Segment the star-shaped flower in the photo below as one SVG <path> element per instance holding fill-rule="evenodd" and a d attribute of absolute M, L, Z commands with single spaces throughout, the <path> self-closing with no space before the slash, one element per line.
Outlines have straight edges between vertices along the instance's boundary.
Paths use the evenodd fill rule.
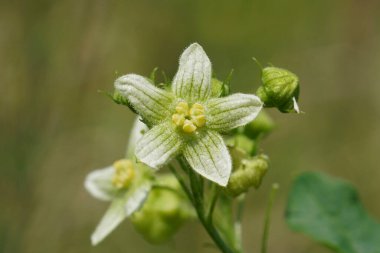
<path fill-rule="evenodd" d="M 92 196 L 100 200 L 112 202 L 111 204 L 97 227 L 91 237 L 92 244 L 95 245 L 102 241 L 108 235 L 126 218 L 135 212 L 139 210 L 148 196 L 152 186 L 152 171 L 142 164 L 137 164 L 131 159 L 123 159 L 117 161 L 112 165 L 102 169 L 95 170 L 89 173 L 85 180 L 85 187 Z M 137 140 L 141 137 L 141 131 L 145 131 L 147 128 L 138 118 L 135 122 L 127 151 L 127 158 L 133 158 L 132 154 Z"/>
<path fill-rule="evenodd" d="M 211 86 L 212 70 L 210 61 L 200 44 L 194 43 L 189 46 L 180 57 L 179 68 L 171 84 L 171 91 L 158 88 L 147 78 L 134 74 L 126 74 L 115 81 L 115 90 L 124 97 L 132 108 L 152 127 L 137 143 L 135 153 L 137 158 L 150 167 L 158 169 L 167 163 L 175 156 L 182 154 L 193 169 L 202 176 L 223 186 L 227 184 L 230 176 L 232 167 L 230 155 L 224 142 L 220 132 L 226 132 L 234 128 L 247 124 L 255 118 L 261 109 L 263 104 L 257 96 L 239 93 L 223 97 L 212 97 Z"/>

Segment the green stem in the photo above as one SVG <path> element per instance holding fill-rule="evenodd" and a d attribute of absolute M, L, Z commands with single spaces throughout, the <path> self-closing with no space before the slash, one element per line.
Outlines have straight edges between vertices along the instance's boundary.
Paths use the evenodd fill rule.
<path fill-rule="evenodd" d="M 169 164 L 168 166 L 171 171 L 177 179 L 185 193 L 189 199 L 192 204 L 194 205 L 194 200 L 192 195 L 184 180 L 183 179 L 176 170 L 173 165 Z"/>
<path fill-rule="evenodd" d="M 271 211 L 276 195 L 277 189 L 278 191 L 279 185 L 276 183 L 272 185 L 272 188 L 266 211 L 265 216 L 265 220 L 262 238 L 261 253 L 266 253 L 267 251 L 267 245 L 269 232 L 270 224 L 270 217 Z"/>
<path fill-rule="evenodd" d="M 203 189 L 199 178 L 191 169 L 186 160 L 185 161 L 182 157 L 177 159 L 182 168 L 186 172 L 187 170 L 190 180 L 191 197 L 190 199 L 196 211 L 198 217 L 201 223 L 211 238 L 219 249 L 224 253 L 235 253 L 226 243 L 220 235 L 217 230 L 209 220 L 205 214 L 203 202 L 203 193 L 199 191 Z M 184 186 L 186 187 L 186 183 Z"/>
<path fill-rule="evenodd" d="M 212 218 L 213 216 L 213 212 L 215 208 L 219 195 L 219 190 L 218 192 L 217 188 L 215 184 L 212 184 L 211 193 L 212 196 L 211 203 L 208 210 L 207 218 L 211 224 L 213 222 Z"/>
<path fill-rule="evenodd" d="M 245 194 L 241 194 L 243 195 L 238 196 L 237 201 L 237 205 L 236 218 L 234 226 L 235 232 L 235 237 L 236 245 L 240 252 L 243 252 L 242 231 L 242 224 L 241 226 L 242 221 L 244 208 L 245 198 Z"/>

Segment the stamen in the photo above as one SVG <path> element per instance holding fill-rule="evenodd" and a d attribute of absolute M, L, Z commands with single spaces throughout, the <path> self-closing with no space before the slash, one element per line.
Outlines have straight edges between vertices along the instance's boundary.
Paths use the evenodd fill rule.
<path fill-rule="evenodd" d="M 172 121 L 178 126 L 180 126 L 184 124 L 185 120 L 185 116 L 182 114 L 173 114 L 172 117 Z"/>
<path fill-rule="evenodd" d="M 172 115 L 172 120 L 174 124 L 180 127 L 182 127 L 182 130 L 186 133 L 191 133 L 195 131 L 196 131 L 197 127 L 202 127 L 205 125 L 206 121 L 205 113 L 205 109 L 201 104 L 197 103 L 193 104 L 189 111 L 189 104 L 183 101 L 177 104 L 176 109 L 176 113 Z"/>
<path fill-rule="evenodd" d="M 188 115 L 189 107 L 187 103 L 185 102 L 179 102 L 176 107 L 176 110 L 178 114 L 184 114 L 186 116 Z"/>
<path fill-rule="evenodd" d="M 135 176 L 135 172 L 133 167 L 133 163 L 130 160 L 124 159 L 116 161 L 113 165 L 114 169 L 115 169 L 115 173 L 112 179 L 112 183 L 116 188 L 120 189 L 124 188 L 128 188 Z"/>
<path fill-rule="evenodd" d="M 194 132 L 197 128 L 193 123 L 193 122 L 189 120 L 185 120 L 185 121 L 183 125 L 183 131 L 187 133 L 190 133 Z"/>
<path fill-rule="evenodd" d="M 206 121 L 205 115 L 200 115 L 198 116 L 194 116 L 192 117 L 192 121 L 197 127 L 201 127 L 205 125 Z"/>

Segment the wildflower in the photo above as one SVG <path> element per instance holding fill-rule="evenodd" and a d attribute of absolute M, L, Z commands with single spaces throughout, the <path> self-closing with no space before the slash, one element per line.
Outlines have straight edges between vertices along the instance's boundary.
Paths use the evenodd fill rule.
<path fill-rule="evenodd" d="M 92 244 L 95 245 L 101 241 L 110 233 L 126 218 L 136 211 L 140 209 L 148 195 L 152 186 L 152 181 L 151 170 L 147 169 L 145 165 L 136 163 L 129 159 L 117 160 L 112 166 L 90 172 L 85 180 L 85 187 L 92 196 L 100 200 L 112 202 L 111 204 L 97 227 L 91 237 Z M 146 128 L 144 124 L 137 120 L 132 131 L 131 141 L 127 152 L 129 154 L 133 153 L 134 146 L 133 143 L 141 136 L 141 132 Z"/>
<path fill-rule="evenodd" d="M 215 182 L 222 186 L 226 186 L 231 173 L 232 164 L 229 153 L 220 133 L 226 132 L 234 128 L 247 124 L 255 118 L 261 109 L 263 104 L 257 96 L 239 93 L 220 98 L 212 96 L 211 79 L 212 73 L 210 60 L 200 45 L 196 43 L 189 46 L 180 57 L 179 68 L 171 85 L 171 90 L 160 89 L 152 84 L 147 78 L 134 74 L 126 74 L 115 81 L 115 91 L 125 98 L 130 106 L 138 113 L 151 128 L 137 143 L 135 152 L 137 159 L 152 168 L 158 169 L 167 163 L 176 156 L 182 154 L 190 165 L 196 172 L 210 180 Z"/>

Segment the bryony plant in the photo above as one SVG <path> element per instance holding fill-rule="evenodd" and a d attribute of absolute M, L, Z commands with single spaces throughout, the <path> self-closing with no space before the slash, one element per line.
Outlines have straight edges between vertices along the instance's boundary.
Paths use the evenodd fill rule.
<path fill-rule="evenodd" d="M 231 173 L 232 165 L 230 156 L 226 146 L 219 132 L 226 132 L 250 122 L 255 118 L 262 108 L 263 104 L 257 96 L 249 94 L 236 94 L 220 98 L 212 96 L 211 77 L 212 79 L 211 63 L 200 44 L 194 43 L 187 48 L 180 57 L 179 68 L 172 82 L 170 91 L 159 89 L 146 78 L 135 74 L 127 74 L 117 79 L 115 83 L 115 90 L 124 97 L 135 111 L 152 127 L 136 145 L 136 156 L 138 160 L 153 168 L 157 169 L 170 162 L 173 157 L 182 154 L 190 165 L 193 170 L 208 179 L 222 186 L 226 186 Z"/>
<path fill-rule="evenodd" d="M 178 71 L 171 82 L 157 84 L 153 74 L 150 78 L 134 74 L 128 74 L 117 78 L 114 85 L 115 89 L 112 99 L 119 104 L 126 105 L 142 119 L 136 124 L 144 127 L 144 135 L 135 127 L 130 138 L 127 153 L 127 160 L 115 163 L 112 167 L 91 173 L 86 180 L 86 187 L 95 197 L 112 201 L 111 206 L 92 237 L 94 245 L 100 241 L 129 215 L 133 225 L 149 242 L 160 243 L 170 238 L 184 222 L 195 214 L 217 247 L 224 253 L 244 253 L 241 232 L 241 220 L 246 192 L 252 188 L 258 189 L 269 166 L 269 157 L 260 151 L 259 143 L 273 128 L 273 121 L 261 109 L 265 107 L 276 107 L 283 112 L 298 112 L 298 78 L 289 72 L 281 71 L 281 76 L 276 78 L 277 68 L 265 68 L 263 72 L 262 85 L 258 91 L 258 96 L 251 94 L 230 94 L 229 82 L 222 82 L 212 76 L 211 62 L 201 46 L 194 42 L 181 54 Z M 263 252 L 265 252 L 269 222 L 267 218 L 263 239 Z M 163 174 L 158 168 L 169 169 L 172 174 Z M 133 166 L 133 173 L 128 170 Z"/>
<path fill-rule="evenodd" d="M 152 170 L 141 163 L 137 163 L 134 158 L 134 150 L 136 142 L 141 137 L 143 133 L 147 131 L 147 127 L 137 118 L 131 133 L 130 139 L 127 151 L 126 159 L 121 159 L 115 162 L 110 166 L 90 172 L 86 178 L 85 183 L 85 187 L 92 196 L 100 200 L 111 202 L 111 204 L 92 235 L 91 240 L 92 244 L 95 245 L 102 241 L 110 233 L 125 219 L 130 216 L 133 224 L 136 228 L 146 239 L 152 242 L 159 242 L 168 238 L 180 227 L 185 220 L 192 217 L 192 212 L 188 206 L 188 202 L 183 200 L 184 194 L 174 180 L 176 180 L 173 175 L 153 175 Z M 172 225 L 168 226 L 163 225 L 167 219 L 171 221 Z"/>

